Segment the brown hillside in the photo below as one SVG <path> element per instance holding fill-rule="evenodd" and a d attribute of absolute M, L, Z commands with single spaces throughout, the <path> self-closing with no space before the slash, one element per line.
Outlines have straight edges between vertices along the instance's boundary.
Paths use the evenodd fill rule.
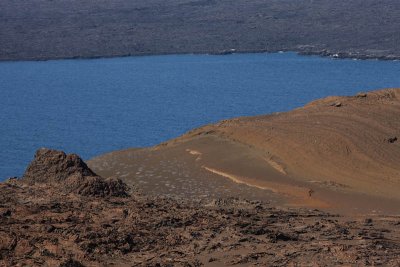
<path fill-rule="evenodd" d="M 104 176 L 119 176 L 126 181 L 141 185 L 142 190 L 157 194 L 197 196 L 215 196 L 238 195 L 248 198 L 265 199 L 284 205 L 294 205 L 333 209 L 349 212 L 399 212 L 400 194 L 400 112 L 400 89 L 386 89 L 348 97 L 330 97 L 312 102 L 304 107 L 289 112 L 253 117 L 245 117 L 228 120 L 196 129 L 180 137 L 150 149 L 128 150 L 107 154 L 88 163 L 96 172 Z"/>

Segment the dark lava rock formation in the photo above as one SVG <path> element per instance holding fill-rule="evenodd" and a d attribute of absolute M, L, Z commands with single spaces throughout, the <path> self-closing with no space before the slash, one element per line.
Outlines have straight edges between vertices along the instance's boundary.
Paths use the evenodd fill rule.
<path fill-rule="evenodd" d="M 342 217 L 315 210 L 299 209 L 278 209 L 265 202 L 241 200 L 236 198 L 209 200 L 190 200 L 144 196 L 132 189 L 128 197 L 126 185 L 117 180 L 107 181 L 97 176 L 75 155 L 66 155 L 62 152 L 42 149 L 38 152 L 23 179 L 12 179 L 0 185 L 0 266 L 190 266 L 247 266 L 251 265 L 272 266 L 287 266 L 308 265 L 317 266 L 348 265 L 373 265 L 400 266 L 400 217 Z M 88 190 L 61 190 L 63 186 L 68 185 L 72 177 L 80 177 L 80 185 Z M 119 194 L 113 194 L 115 186 Z"/>
<path fill-rule="evenodd" d="M 34 159 L 30 164 L 26 170 L 23 177 L 24 180 L 30 183 L 54 183 L 52 182 L 58 183 L 63 182 L 72 176 L 86 177 L 87 176 L 98 176 L 93 172 L 89 168 L 78 155 L 74 154 L 68 155 L 61 151 L 53 150 L 42 148 L 37 151 L 35 155 Z"/>
<path fill-rule="evenodd" d="M 31 162 L 22 178 L 23 181 L 29 184 L 43 184 L 52 185 L 71 192 L 75 192 L 82 195 L 103 197 L 108 196 L 127 196 L 128 187 L 119 179 L 104 179 L 95 174 L 83 161 L 77 154 L 70 154 L 68 155 L 61 151 L 53 150 L 42 148 L 36 152 L 34 160 Z"/>

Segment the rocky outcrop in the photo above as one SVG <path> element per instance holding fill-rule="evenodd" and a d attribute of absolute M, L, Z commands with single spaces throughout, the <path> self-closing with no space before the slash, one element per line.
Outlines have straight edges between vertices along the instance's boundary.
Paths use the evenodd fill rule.
<path fill-rule="evenodd" d="M 232 198 L 210 199 L 204 200 L 144 196 L 138 193 L 127 196 L 127 186 L 118 179 L 104 179 L 94 174 L 78 156 L 41 148 L 22 179 L 12 179 L 0 185 L 0 266 L 50 266 L 71 267 L 94 266 L 230 266 L 234 265 L 285 266 L 311 266 L 370 265 L 399 266 L 400 236 L 400 216 L 354 216 L 346 218 L 315 210 L 277 208 L 266 202 Z"/>
<path fill-rule="evenodd" d="M 58 183 L 63 182 L 72 176 L 86 177 L 87 176 L 98 176 L 93 172 L 89 168 L 77 154 L 67 154 L 61 151 L 53 150 L 45 148 L 41 148 L 35 153 L 34 160 L 31 162 L 23 176 L 24 180 L 29 183 L 50 183 L 54 182 Z"/>
<path fill-rule="evenodd" d="M 104 197 L 109 196 L 126 197 L 128 194 L 128 186 L 119 179 L 104 179 L 94 173 L 78 155 L 74 154 L 67 154 L 61 151 L 60 151 L 43 148 L 37 151 L 33 160 L 28 167 L 22 179 L 22 181 L 31 185 L 38 184 L 44 184 L 53 186 L 67 192 L 75 192 L 82 195 L 89 196 L 95 196 Z"/>

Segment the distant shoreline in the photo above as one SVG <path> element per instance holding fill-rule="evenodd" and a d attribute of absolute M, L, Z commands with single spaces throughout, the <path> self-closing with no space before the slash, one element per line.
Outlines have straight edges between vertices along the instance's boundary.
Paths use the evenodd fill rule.
<path fill-rule="evenodd" d="M 400 1 L 385 0 L 378 5 L 375 0 L 353 1 L 340 0 L 333 2 L 328 0 L 314 1 L 301 0 L 297 1 L 264 0 L 250 1 L 181 0 L 127 1 L 93 1 L 85 0 L 68 2 L 60 1 L 38 1 L 41 3 L 23 1 L 3 0 L 0 6 L 0 61 L 39 60 L 87 58 L 100 58 L 131 56 L 177 54 L 230 54 L 233 50 L 238 53 L 293 51 L 302 54 L 345 58 L 391 60 L 400 59 L 400 33 L 400 21 L 398 17 L 400 10 Z"/>
<path fill-rule="evenodd" d="M 390 55 L 371 55 L 359 53 L 345 52 L 331 52 L 326 50 L 316 51 L 294 50 L 285 50 L 287 49 L 279 50 L 244 50 L 229 49 L 225 50 L 208 52 L 204 51 L 200 52 L 181 52 L 159 53 L 139 53 L 107 55 L 80 56 L 62 57 L 64 56 L 56 57 L 26 57 L 11 59 L 4 59 L 0 58 L 0 63 L 5 62 L 20 62 L 24 61 L 29 62 L 35 62 L 63 60 L 81 60 L 102 59 L 119 58 L 132 57 L 155 56 L 185 55 L 216 55 L 223 56 L 235 54 L 253 54 L 268 53 L 272 54 L 277 53 L 286 53 L 291 52 L 303 56 L 317 56 L 325 58 L 340 59 L 370 60 L 391 61 L 396 61 L 400 60 L 400 56 Z"/>

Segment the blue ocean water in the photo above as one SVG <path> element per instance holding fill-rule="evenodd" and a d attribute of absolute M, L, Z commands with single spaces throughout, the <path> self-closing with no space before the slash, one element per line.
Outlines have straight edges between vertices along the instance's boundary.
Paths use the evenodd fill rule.
<path fill-rule="evenodd" d="M 150 146 L 180 135 L 193 128 L 223 119 L 240 116 L 255 115 L 288 110 L 301 106 L 312 100 L 330 95 L 351 95 L 361 91 L 389 87 L 400 87 L 400 62 L 386 61 L 375 61 L 335 60 L 327 58 L 300 56 L 294 53 L 271 54 L 237 54 L 226 56 L 196 55 L 176 55 L 83 60 L 65 60 L 34 62 L 0 62 L 0 180 L 12 176 L 21 176 L 37 148 L 49 147 L 79 154 L 85 159 L 107 152 L 124 148 Z"/>

